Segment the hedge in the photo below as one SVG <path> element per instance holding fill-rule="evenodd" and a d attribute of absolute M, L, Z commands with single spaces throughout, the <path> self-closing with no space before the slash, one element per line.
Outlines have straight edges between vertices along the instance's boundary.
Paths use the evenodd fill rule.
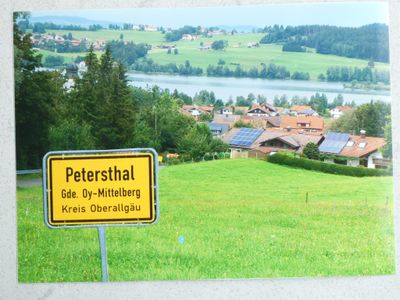
<path fill-rule="evenodd" d="M 305 169 L 327 173 L 359 177 L 370 176 L 388 176 L 392 175 L 389 169 L 385 170 L 381 169 L 373 169 L 362 167 L 353 167 L 335 164 L 324 163 L 324 162 L 302 158 L 294 158 L 282 153 L 277 153 L 273 155 L 267 156 L 266 160 L 271 163 L 291 166 Z"/>

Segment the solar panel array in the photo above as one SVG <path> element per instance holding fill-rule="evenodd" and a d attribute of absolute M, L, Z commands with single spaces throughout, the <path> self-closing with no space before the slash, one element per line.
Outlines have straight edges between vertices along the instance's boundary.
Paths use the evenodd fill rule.
<path fill-rule="evenodd" d="M 262 133 L 263 129 L 243 128 L 241 128 L 237 134 L 233 136 L 233 138 L 229 141 L 229 145 L 236 146 L 243 146 L 247 147 L 251 145 Z"/>
<path fill-rule="evenodd" d="M 319 147 L 320 152 L 336 154 L 340 153 L 341 151 L 346 145 L 351 135 L 343 133 L 329 132 L 326 136 L 324 141 L 323 141 Z"/>

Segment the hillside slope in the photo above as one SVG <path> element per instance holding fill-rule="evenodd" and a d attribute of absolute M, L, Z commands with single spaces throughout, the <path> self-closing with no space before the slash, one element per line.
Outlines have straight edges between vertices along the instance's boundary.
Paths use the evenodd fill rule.
<path fill-rule="evenodd" d="M 394 272 L 394 253 L 392 192 L 392 179 L 388 177 L 358 178 L 318 173 L 275 165 L 260 161 L 248 159 L 214 161 L 166 167 L 160 170 L 159 178 L 160 192 L 160 221 L 155 225 L 144 227 L 107 227 L 108 258 L 111 281 L 139 280 L 286 277 L 388 274 Z M 23 282 L 48 281 L 99 281 L 101 277 L 98 251 L 97 232 L 93 229 L 67 229 L 49 230 L 43 223 L 41 191 L 37 189 L 18 189 L 19 280 Z M 305 203 L 307 191 L 310 197 Z"/>

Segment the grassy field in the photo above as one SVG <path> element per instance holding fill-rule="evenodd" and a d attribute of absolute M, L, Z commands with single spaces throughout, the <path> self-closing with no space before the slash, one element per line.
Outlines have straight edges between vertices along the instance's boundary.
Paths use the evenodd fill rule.
<path fill-rule="evenodd" d="M 160 170 L 160 221 L 155 225 L 144 227 L 107 227 L 107 240 L 110 281 L 149 280 L 177 280 L 200 279 L 364 275 L 395 273 L 392 194 L 392 177 L 357 178 L 305 171 L 249 159 L 214 161 L 166 167 Z M 41 187 L 17 190 L 19 282 L 101 281 L 101 275 L 97 229 L 49 229 L 44 225 Z M 309 201 L 305 202 L 305 193 L 309 192 Z"/>
<path fill-rule="evenodd" d="M 231 36 L 215 36 L 211 38 L 203 38 L 193 41 L 179 41 L 171 43 L 165 43 L 163 36 L 160 32 L 153 32 L 118 30 L 101 30 L 96 32 L 90 31 L 72 31 L 73 37 L 80 39 L 86 37 L 92 40 L 100 39 L 107 40 L 118 40 L 122 32 L 125 41 L 133 41 L 137 43 L 147 43 L 152 45 L 153 49 L 148 53 L 148 57 L 160 64 L 172 63 L 183 64 L 188 59 L 193 66 L 200 67 L 205 71 L 208 65 L 217 65 L 219 59 L 225 60 L 226 65 L 234 69 L 236 63 L 240 63 L 245 70 L 254 67 L 261 68 L 261 62 L 266 64 L 273 63 L 286 67 L 291 72 L 298 71 L 309 72 L 312 80 L 316 80 L 319 74 L 325 74 L 327 69 L 332 66 L 339 66 L 358 67 L 362 68 L 367 66 L 367 60 L 355 59 L 330 55 L 317 54 L 312 51 L 306 53 L 284 52 L 281 51 L 282 46 L 274 44 L 262 45 L 258 48 L 246 48 L 248 42 L 258 42 L 265 34 L 259 33 L 238 34 Z M 229 47 L 223 51 L 216 51 L 212 50 L 204 52 L 198 50 L 201 42 L 206 44 L 219 39 L 227 40 Z M 153 47 L 162 44 L 175 44 L 179 51 L 178 55 L 170 54 L 164 49 L 157 49 Z M 73 53 L 62 54 L 67 61 L 71 61 L 71 57 L 75 57 L 83 54 Z M 375 66 L 379 69 L 389 70 L 389 64 L 376 63 Z M 55 33 L 61 35 L 67 34 L 71 31 L 53 30 L 49 30 L 50 33 Z M 39 50 L 45 56 L 51 53 L 50 52 Z M 233 46 L 239 46 L 235 49 Z"/>

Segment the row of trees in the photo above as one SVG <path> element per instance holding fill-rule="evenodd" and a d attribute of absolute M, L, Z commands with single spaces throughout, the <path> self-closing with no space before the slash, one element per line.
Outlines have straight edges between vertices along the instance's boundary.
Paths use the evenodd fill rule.
<path fill-rule="evenodd" d="M 144 59 L 139 60 L 132 64 L 131 69 L 134 70 L 146 73 L 156 72 L 159 73 L 169 73 L 183 75 L 187 76 L 190 75 L 199 76 L 203 74 L 203 69 L 198 67 L 193 67 L 187 59 L 184 64 L 177 65 L 176 63 L 171 63 L 163 65 L 158 64 L 151 59 L 144 58 Z"/>
<path fill-rule="evenodd" d="M 83 31 L 96 31 L 104 28 L 103 27 L 102 25 L 96 24 L 89 25 L 89 27 L 85 27 L 78 25 L 63 25 L 55 24 L 51 22 L 41 22 L 29 23 L 29 21 L 25 19 L 18 21 L 18 26 L 22 32 L 24 32 L 28 29 L 32 29 L 33 34 L 34 33 L 44 33 L 48 30 L 60 30 Z"/>
<path fill-rule="evenodd" d="M 275 79 L 287 79 L 291 78 L 290 73 L 285 67 L 276 65 L 272 63 L 267 65 L 263 64 L 261 69 L 254 67 L 247 70 L 243 69 L 239 63 L 233 70 L 227 66 L 222 64 L 218 64 L 217 66 L 209 65 L 206 71 L 207 76 L 224 77 L 248 77 L 252 78 Z M 309 75 L 307 76 L 305 72 L 303 77 L 309 77 Z"/>
<path fill-rule="evenodd" d="M 306 48 L 300 44 L 302 43 L 301 42 L 293 41 L 289 41 L 284 44 L 282 48 L 282 51 L 287 52 L 306 52 Z"/>
<path fill-rule="evenodd" d="M 290 26 L 285 27 L 276 25 L 265 27 L 263 31 L 267 34 L 261 39 L 260 43 L 268 44 L 271 43 L 289 43 L 295 40 L 296 46 L 315 48 L 317 53 L 326 54 L 330 54 L 355 58 L 367 59 L 371 59 L 375 61 L 385 62 L 389 62 L 389 51 L 388 26 L 384 24 L 371 24 L 356 28 L 351 28 L 322 25 L 316 25 Z"/>
<path fill-rule="evenodd" d="M 49 67 L 49 68 L 61 66 L 64 64 L 64 57 L 62 56 L 57 56 L 49 55 L 45 57 L 43 65 L 45 67 Z"/>
<path fill-rule="evenodd" d="M 389 71 L 380 71 L 375 68 L 368 66 L 364 68 L 341 67 L 335 66 L 337 67 L 329 67 L 326 73 L 326 77 L 324 74 L 320 74 L 319 77 L 320 80 L 325 80 L 335 82 L 350 82 L 355 81 L 360 82 L 379 83 L 390 84 L 390 75 Z"/>
<path fill-rule="evenodd" d="M 327 98 L 324 93 L 316 93 L 309 98 L 305 97 L 294 96 L 289 100 L 285 94 L 279 97 L 277 96 L 274 98 L 273 103 L 274 106 L 279 107 L 289 108 L 294 105 L 305 105 L 310 106 L 321 115 L 326 115 L 330 109 L 332 109 L 338 106 L 346 106 L 355 107 L 356 105 L 354 101 L 345 103 L 343 97 L 340 93 L 334 98 L 332 102 L 329 103 Z"/>

